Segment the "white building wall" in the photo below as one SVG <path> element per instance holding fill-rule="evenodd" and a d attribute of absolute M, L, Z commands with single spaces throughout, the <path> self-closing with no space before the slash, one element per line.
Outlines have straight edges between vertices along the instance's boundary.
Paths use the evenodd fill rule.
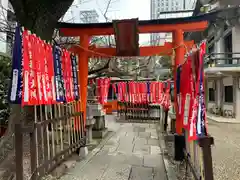
<path fill-rule="evenodd" d="M 236 79 L 236 98 L 235 96 L 236 100 L 236 117 L 239 122 L 240 120 L 240 77 L 239 75 Z"/>

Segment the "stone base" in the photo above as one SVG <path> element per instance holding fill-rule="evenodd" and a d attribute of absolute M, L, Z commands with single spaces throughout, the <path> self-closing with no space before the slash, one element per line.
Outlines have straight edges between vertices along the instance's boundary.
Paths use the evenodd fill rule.
<path fill-rule="evenodd" d="M 86 126 L 86 144 L 91 144 L 92 142 L 92 125 L 90 126 Z"/>
<path fill-rule="evenodd" d="M 88 154 L 88 148 L 86 147 L 81 147 L 80 150 L 79 155 L 81 159 L 87 158 L 86 157 Z"/>
<path fill-rule="evenodd" d="M 107 134 L 108 130 L 109 129 L 105 128 L 102 130 L 92 130 L 92 137 L 97 139 L 98 138 L 105 138 L 103 137 Z"/>
<path fill-rule="evenodd" d="M 94 117 L 96 120 L 94 125 L 93 126 L 93 130 L 96 131 L 100 130 L 105 129 L 105 116 L 94 116 Z"/>

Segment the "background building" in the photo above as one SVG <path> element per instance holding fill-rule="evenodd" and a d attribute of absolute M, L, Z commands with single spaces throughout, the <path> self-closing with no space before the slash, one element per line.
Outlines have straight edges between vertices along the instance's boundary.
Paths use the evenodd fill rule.
<path fill-rule="evenodd" d="M 8 0 L 1 0 L 0 11 L 1 11 L 0 14 L 0 52 L 5 53 L 9 55 L 11 55 L 12 46 L 13 44 L 14 36 L 13 32 L 15 31 L 16 24 L 14 12 L 12 7 Z"/>
<path fill-rule="evenodd" d="M 99 19 L 99 16 L 96 10 L 87 10 L 85 11 L 80 11 L 80 18 L 81 22 L 86 23 L 95 23 L 99 22 L 98 17 Z"/>
<path fill-rule="evenodd" d="M 171 18 L 184 17 L 191 16 L 192 14 L 191 10 L 194 9 L 195 5 L 195 0 L 151 0 L 150 6 L 150 15 L 151 19 L 164 19 Z M 166 40 L 169 42 L 172 37 L 171 33 L 154 33 L 150 35 L 151 44 L 154 45 L 163 45 Z"/>

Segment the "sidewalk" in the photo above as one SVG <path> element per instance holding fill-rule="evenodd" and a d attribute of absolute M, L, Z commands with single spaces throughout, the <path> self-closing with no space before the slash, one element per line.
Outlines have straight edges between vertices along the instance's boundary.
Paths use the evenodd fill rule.
<path fill-rule="evenodd" d="M 87 163 L 77 162 L 76 166 L 72 169 L 65 175 L 60 180 L 166 180 L 166 174 L 164 165 L 162 157 L 160 151 L 158 138 L 156 130 L 155 125 L 145 124 L 135 124 L 125 123 L 123 124 L 115 124 L 115 128 L 116 132 L 110 137 L 99 150 L 98 148 L 94 151 L 98 151 L 94 156 L 89 159 Z"/>

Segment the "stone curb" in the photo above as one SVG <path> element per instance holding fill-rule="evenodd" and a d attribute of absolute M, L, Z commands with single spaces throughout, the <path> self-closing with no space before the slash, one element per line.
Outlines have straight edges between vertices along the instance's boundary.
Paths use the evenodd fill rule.
<path fill-rule="evenodd" d="M 163 135 L 159 129 L 159 125 L 157 128 L 157 131 L 159 139 L 159 145 L 162 152 L 162 156 L 164 164 L 167 177 L 168 180 L 177 180 L 177 176 L 175 171 L 174 168 L 170 166 L 170 162 L 166 156 L 166 148 L 165 141 Z"/>
<path fill-rule="evenodd" d="M 207 116 L 207 119 L 210 121 L 217 122 L 215 123 L 220 123 L 225 124 L 223 123 L 236 124 L 240 124 L 240 122 L 239 121 L 229 120 L 220 121 L 213 118 L 215 117 Z"/>

